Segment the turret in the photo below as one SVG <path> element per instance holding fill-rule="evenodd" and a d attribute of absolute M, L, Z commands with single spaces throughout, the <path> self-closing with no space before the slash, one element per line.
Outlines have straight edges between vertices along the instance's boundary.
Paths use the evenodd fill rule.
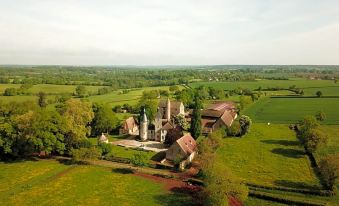
<path fill-rule="evenodd" d="M 167 100 L 166 111 L 165 115 L 168 122 L 170 121 L 171 117 L 171 105 L 169 97 Z"/>
<path fill-rule="evenodd" d="M 139 134 L 141 141 L 145 141 L 147 140 L 148 126 L 148 121 L 145 109 L 144 107 L 141 113 L 140 120 L 140 125 Z"/>

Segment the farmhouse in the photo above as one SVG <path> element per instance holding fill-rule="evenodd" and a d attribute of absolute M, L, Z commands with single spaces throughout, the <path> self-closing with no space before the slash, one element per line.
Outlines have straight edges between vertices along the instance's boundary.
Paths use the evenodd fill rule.
<path fill-rule="evenodd" d="M 196 142 L 191 135 L 192 134 L 187 133 L 175 141 L 166 152 L 166 159 L 174 162 L 179 160 L 180 161 L 184 160 L 185 162 L 186 160 L 186 164 L 191 162 L 194 159 L 196 152 L 197 145 Z"/>
<path fill-rule="evenodd" d="M 230 127 L 235 119 L 237 118 L 237 112 L 235 104 L 232 102 L 218 102 L 208 106 L 206 109 L 203 109 L 201 114 L 202 118 L 201 117 L 202 132 L 203 134 L 207 134 L 212 132 L 222 127 Z"/>
<path fill-rule="evenodd" d="M 137 122 L 136 122 L 134 117 L 130 117 L 126 119 L 119 130 L 119 134 L 122 135 L 126 134 L 133 135 L 138 135 L 139 131 L 138 125 Z"/>

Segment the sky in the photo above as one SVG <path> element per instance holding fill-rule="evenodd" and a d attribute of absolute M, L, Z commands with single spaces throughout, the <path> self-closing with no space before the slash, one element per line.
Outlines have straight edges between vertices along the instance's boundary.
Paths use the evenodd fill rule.
<path fill-rule="evenodd" d="M 40 64 L 59 65 L 181 65 L 260 64 L 287 64 L 291 65 L 300 64 L 339 65 L 339 0 L 333 0 L 0 0 L 0 64 L 25 64 L 36 65 Z"/>

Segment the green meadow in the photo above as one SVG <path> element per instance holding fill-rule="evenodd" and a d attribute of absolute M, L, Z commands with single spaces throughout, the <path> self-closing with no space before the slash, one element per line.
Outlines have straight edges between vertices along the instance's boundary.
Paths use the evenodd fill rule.
<path fill-rule="evenodd" d="M 326 115 L 326 120 L 322 123 L 327 124 L 339 124 L 339 107 L 338 109 L 339 102 L 339 98 L 325 98 L 327 97 L 319 98 L 271 98 L 267 97 L 261 99 L 253 104 L 243 111 L 243 113 L 250 116 L 255 122 L 276 123 L 296 123 L 298 120 L 302 120 L 304 116 L 309 115 L 315 115 L 319 111 L 323 111 Z"/>
<path fill-rule="evenodd" d="M 260 87 L 263 89 L 269 88 L 276 87 L 287 89 L 291 86 L 294 85 L 298 88 L 304 89 L 305 95 L 315 96 L 315 92 L 319 90 L 323 92 L 324 96 L 339 96 L 339 83 L 335 84 L 333 80 L 313 80 L 297 79 L 292 80 L 261 80 L 251 81 L 219 82 L 195 82 L 190 84 L 191 87 L 197 87 L 201 86 L 210 87 L 220 88 L 226 90 L 230 90 L 238 88 L 247 88 L 252 90 L 257 89 Z"/>
<path fill-rule="evenodd" d="M 32 206 L 39 205 L 119 205 L 127 206 L 134 205 L 190 205 L 191 201 L 190 197 L 183 195 L 177 195 L 165 190 L 164 185 L 147 179 L 130 174 L 123 173 L 119 170 L 104 167 L 85 165 L 86 166 L 76 165 L 65 165 L 53 160 L 41 160 L 37 161 L 29 161 L 10 163 L 0 163 L 0 193 L 1 205 L 11 206 L 18 205 Z"/>
<path fill-rule="evenodd" d="M 314 175 L 303 149 L 299 144 L 293 131 L 288 128 L 288 125 L 280 124 L 266 125 L 268 124 L 254 123 L 250 132 L 241 138 L 225 138 L 222 146 L 218 151 L 218 161 L 231 168 L 234 173 L 249 182 L 259 184 L 266 185 L 285 186 L 289 184 L 293 184 L 304 183 L 308 185 L 316 187 L 320 186 L 318 180 Z"/>
<path fill-rule="evenodd" d="M 141 97 L 143 92 L 145 91 L 156 90 L 169 90 L 169 86 L 164 86 L 160 87 L 150 87 L 138 88 L 127 90 L 130 92 L 124 93 L 123 94 L 122 90 L 115 91 L 104 95 L 99 95 L 91 96 L 87 99 L 92 102 L 97 102 L 106 103 L 112 106 L 126 104 L 134 105 L 138 102 Z M 184 87 L 180 86 L 178 87 L 181 89 Z"/>
<path fill-rule="evenodd" d="M 231 169 L 234 174 L 235 174 L 246 182 L 262 186 L 282 187 L 287 188 L 313 190 L 323 189 L 315 173 L 308 158 L 305 154 L 303 148 L 298 141 L 293 131 L 289 129 L 287 124 L 273 124 L 269 125 L 261 123 L 254 123 L 249 133 L 240 138 L 227 138 L 223 139 L 222 145 L 217 151 L 217 161 L 223 165 Z M 267 195 L 302 201 L 307 201 L 317 203 L 326 203 L 331 206 L 336 206 L 339 200 L 339 195 L 331 197 L 324 197 L 293 192 L 286 192 L 273 189 L 259 189 L 258 191 Z M 333 152 L 338 152 L 339 145 L 337 138 L 333 137 L 331 146 L 322 148 L 324 149 L 319 154 L 319 156 Z M 244 205 L 282 205 L 275 202 L 261 200 L 253 198 L 249 198 Z M 331 128 L 333 133 L 338 130 L 338 127 L 330 126 L 325 126 L 323 129 Z M 337 189 L 339 186 L 337 183 Z"/>

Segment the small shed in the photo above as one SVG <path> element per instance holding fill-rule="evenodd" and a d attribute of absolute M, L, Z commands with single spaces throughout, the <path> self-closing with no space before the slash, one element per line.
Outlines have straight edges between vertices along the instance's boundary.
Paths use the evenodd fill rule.
<path fill-rule="evenodd" d="M 99 138 L 99 140 L 98 138 L 99 143 L 108 143 L 109 141 L 108 142 L 108 138 L 106 135 L 105 136 L 103 132 L 102 134 Z"/>

